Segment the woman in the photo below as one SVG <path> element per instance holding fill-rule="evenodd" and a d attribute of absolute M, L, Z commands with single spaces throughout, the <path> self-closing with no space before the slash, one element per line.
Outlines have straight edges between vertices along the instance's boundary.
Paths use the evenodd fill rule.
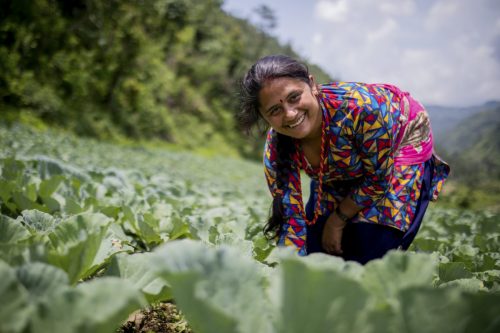
<path fill-rule="evenodd" d="M 449 166 L 433 154 L 433 143 L 428 116 L 423 107 L 408 94 L 391 85 L 339 82 L 317 85 L 306 66 L 287 56 L 273 55 L 259 59 L 245 75 L 242 84 L 242 107 L 238 118 L 241 126 L 248 130 L 262 119 L 270 128 L 267 135 L 264 156 L 265 174 L 273 198 L 272 213 L 264 231 L 278 239 L 278 245 L 293 246 L 301 256 L 314 252 L 325 252 L 362 263 L 381 257 L 389 250 L 398 248 L 407 249 L 418 230 L 429 200 L 435 200 L 449 171 Z M 311 179 L 311 194 L 305 209 L 302 198 L 300 170 L 304 170 Z"/>

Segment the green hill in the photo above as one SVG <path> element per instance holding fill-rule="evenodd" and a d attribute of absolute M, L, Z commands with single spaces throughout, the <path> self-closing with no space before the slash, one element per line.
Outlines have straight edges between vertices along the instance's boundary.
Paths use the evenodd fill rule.
<path fill-rule="evenodd" d="M 109 139 L 157 140 L 173 144 L 184 149 L 208 150 L 226 154 L 260 158 L 262 141 L 248 140 L 235 130 L 233 115 L 238 109 L 238 82 L 247 68 L 258 58 L 266 54 L 283 53 L 298 57 L 289 46 L 280 44 L 265 31 L 230 15 L 221 10 L 222 1 L 173 0 L 165 1 L 102 0 L 74 1 L 3 1 L 0 19 L 0 120 L 11 122 L 18 121 L 47 124 L 65 128 L 80 135 Z M 310 66 L 320 81 L 328 80 L 327 75 L 315 66 Z"/>
<path fill-rule="evenodd" d="M 431 118 L 433 132 L 435 141 L 439 148 L 443 148 L 449 152 L 454 152 L 458 149 L 463 149 L 463 143 L 474 142 L 470 140 L 460 140 L 459 137 L 470 131 L 462 127 L 468 127 L 467 122 L 476 123 L 483 120 L 474 120 L 475 115 L 488 112 L 497 113 L 500 108 L 500 102 L 492 101 L 481 105 L 466 107 L 446 107 L 433 105 L 425 106 Z M 483 131 L 483 127 L 474 126 L 477 128 L 472 135 L 478 135 Z M 493 123 L 497 120 L 493 117 Z M 488 124 L 485 128 L 489 128 Z M 480 118 L 484 116 L 477 116 Z"/>
<path fill-rule="evenodd" d="M 461 178 L 473 180 L 474 184 L 493 181 L 500 181 L 500 106 L 498 108 L 478 113 L 460 122 L 449 134 L 447 138 L 443 142 L 451 159 L 455 161 L 458 168 L 457 173 L 463 173 L 458 175 Z"/>
<path fill-rule="evenodd" d="M 498 203 L 500 198 L 500 134 L 500 107 L 498 103 L 496 108 L 491 108 L 474 114 L 458 122 L 456 126 L 447 131 L 445 136 L 440 143 L 442 148 L 437 151 L 451 164 L 452 172 L 449 180 L 457 185 L 452 187 L 456 198 L 452 200 L 463 206 L 484 207 L 495 207 L 499 209 Z"/>

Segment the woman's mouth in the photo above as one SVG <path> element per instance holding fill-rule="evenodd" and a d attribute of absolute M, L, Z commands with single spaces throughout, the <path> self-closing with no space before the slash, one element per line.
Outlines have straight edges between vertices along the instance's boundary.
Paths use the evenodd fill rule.
<path fill-rule="evenodd" d="M 304 112 L 294 123 L 284 126 L 292 129 L 298 126 L 304 121 L 306 116 Z"/>

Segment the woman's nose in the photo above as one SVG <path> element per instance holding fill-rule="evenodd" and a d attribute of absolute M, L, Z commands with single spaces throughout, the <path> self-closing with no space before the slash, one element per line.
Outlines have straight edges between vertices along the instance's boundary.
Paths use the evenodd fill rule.
<path fill-rule="evenodd" d="M 295 118 L 296 115 L 298 111 L 293 107 L 288 105 L 284 105 L 284 110 L 285 118 L 291 119 Z"/>

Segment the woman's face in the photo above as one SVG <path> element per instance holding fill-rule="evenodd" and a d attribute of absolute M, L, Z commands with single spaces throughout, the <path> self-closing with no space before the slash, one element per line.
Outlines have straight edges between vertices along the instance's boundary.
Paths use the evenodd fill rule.
<path fill-rule="evenodd" d="M 264 84 L 259 93 L 259 111 L 263 117 L 273 129 L 279 133 L 298 139 L 314 139 L 321 136 L 321 127 L 322 115 L 320 106 L 316 95 L 318 91 L 313 79 L 311 75 L 310 80 L 311 84 L 308 84 L 298 79 L 286 77 L 271 79 Z"/>

